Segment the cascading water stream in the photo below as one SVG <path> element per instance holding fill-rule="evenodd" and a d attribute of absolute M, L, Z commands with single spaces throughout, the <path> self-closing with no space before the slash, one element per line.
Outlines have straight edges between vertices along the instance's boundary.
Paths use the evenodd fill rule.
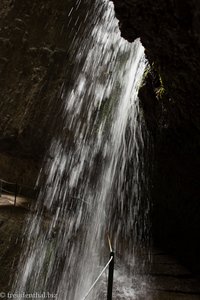
<path fill-rule="evenodd" d="M 41 173 L 45 178 L 45 185 L 40 193 L 35 216 L 31 216 L 28 222 L 28 240 L 20 264 L 20 274 L 16 279 L 15 290 L 19 292 L 47 292 L 57 294 L 57 300 L 81 300 L 86 293 L 108 259 L 109 255 L 105 237 L 109 231 L 114 249 L 123 257 L 127 264 L 129 259 L 134 260 L 134 246 L 136 239 L 140 239 L 140 233 L 138 229 L 140 222 L 139 214 L 141 210 L 140 195 L 140 152 L 143 142 L 138 101 L 137 95 L 146 64 L 143 47 L 138 39 L 131 45 L 120 37 L 117 21 L 114 16 L 113 5 L 107 1 L 97 1 L 94 18 L 95 22 L 90 36 L 82 40 L 76 38 L 75 43 L 82 43 L 75 59 L 75 64 L 81 68 L 72 88 L 62 88 L 62 107 L 59 120 L 62 125 L 62 130 L 52 141 L 50 151 Z M 124 294 L 129 274 L 122 274 L 126 270 L 122 268 L 116 271 L 119 281 L 126 275 L 126 282 L 114 299 L 130 299 L 134 299 L 134 289 L 130 288 L 129 294 Z M 87 299 L 102 299 L 102 286 L 100 283 L 90 294 Z M 104 287 L 105 277 L 101 281 Z"/>

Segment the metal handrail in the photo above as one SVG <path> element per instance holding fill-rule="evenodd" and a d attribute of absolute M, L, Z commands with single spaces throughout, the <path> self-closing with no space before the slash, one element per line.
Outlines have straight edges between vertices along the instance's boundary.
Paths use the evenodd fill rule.
<path fill-rule="evenodd" d="M 113 259 L 113 258 L 112 256 L 101 272 L 95 281 L 90 288 L 87 293 L 82 299 L 83 300 L 85 300 L 88 296 L 92 290 L 99 280 L 107 268 L 110 264 Z"/>
<path fill-rule="evenodd" d="M 114 271 L 114 264 L 115 256 L 114 252 L 112 248 L 111 241 L 109 235 L 108 236 L 108 242 L 110 250 L 110 258 L 108 262 L 103 269 L 90 288 L 86 294 L 81 300 L 85 300 L 89 295 L 107 268 L 109 267 L 108 280 L 107 296 L 107 300 L 112 300 L 113 283 Z"/>
<path fill-rule="evenodd" d="M 15 183 L 9 182 L 4 180 L 0 178 L 0 181 L 6 183 L 6 184 L 15 185 Z"/>
<path fill-rule="evenodd" d="M 11 182 L 5 180 L 0 178 L 0 198 L 2 194 L 2 192 L 6 192 L 4 193 L 12 195 L 14 196 L 14 206 L 16 206 L 17 198 L 17 196 L 22 195 L 21 193 L 21 189 L 26 188 L 24 189 L 28 189 L 34 191 L 38 190 L 36 188 L 25 185 L 20 184 Z M 14 187 L 11 189 L 15 191 L 10 191 L 7 189 L 3 188 L 3 185 L 11 185 Z"/>

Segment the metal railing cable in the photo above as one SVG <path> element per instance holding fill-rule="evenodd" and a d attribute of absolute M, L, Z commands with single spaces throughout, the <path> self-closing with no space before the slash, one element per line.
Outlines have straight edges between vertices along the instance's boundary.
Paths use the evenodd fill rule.
<path fill-rule="evenodd" d="M 0 178 L 0 182 L 10 185 L 16 185 L 17 183 L 15 181 L 15 183 L 4 180 Z M 35 188 L 35 187 L 22 184 L 18 184 L 21 188 L 22 187 L 34 190 Z"/>
<path fill-rule="evenodd" d="M 95 281 L 90 288 L 87 293 L 81 300 L 85 300 L 88 296 L 99 280 L 100 278 L 108 267 L 113 259 L 113 256 L 112 256 L 101 272 Z"/>
<path fill-rule="evenodd" d="M 14 195 L 15 193 L 7 190 L 3 188 L 1 188 L 1 192 L 2 191 L 8 194 Z"/>

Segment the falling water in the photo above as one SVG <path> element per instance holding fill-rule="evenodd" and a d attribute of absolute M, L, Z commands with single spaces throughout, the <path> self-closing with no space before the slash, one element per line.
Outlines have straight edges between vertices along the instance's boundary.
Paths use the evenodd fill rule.
<path fill-rule="evenodd" d="M 57 300 L 81 300 L 87 292 L 109 258 L 109 251 L 106 238 L 108 233 L 111 237 L 113 247 L 116 251 L 116 256 L 120 257 L 117 267 L 115 279 L 117 286 L 114 299 L 135 299 L 135 289 L 133 285 L 134 276 L 129 274 L 124 265 L 134 264 L 134 253 L 136 240 L 142 240 L 143 228 L 137 229 L 145 222 L 140 220 L 141 204 L 141 187 L 140 183 L 141 171 L 141 159 L 140 152 L 143 146 L 143 142 L 139 108 L 137 95 L 145 67 L 144 50 L 138 39 L 131 45 L 120 37 L 117 21 L 114 16 L 113 5 L 107 1 L 102 1 L 95 3 L 95 13 L 92 31 L 82 39 L 77 35 L 71 46 L 71 52 L 74 45 L 78 49 L 74 58 L 74 72 L 77 76 L 72 87 L 63 86 L 61 96 L 62 106 L 59 110 L 59 124 L 62 124 L 62 128 L 52 141 L 50 149 L 41 172 L 41 178 L 45 178 L 45 183 L 40 193 L 34 217 L 30 216 L 28 223 L 28 240 L 20 264 L 20 274 L 16 279 L 15 290 L 19 292 L 39 293 L 46 292 L 57 294 Z M 105 275 L 86 299 L 102 299 L 105 289 Z"/>

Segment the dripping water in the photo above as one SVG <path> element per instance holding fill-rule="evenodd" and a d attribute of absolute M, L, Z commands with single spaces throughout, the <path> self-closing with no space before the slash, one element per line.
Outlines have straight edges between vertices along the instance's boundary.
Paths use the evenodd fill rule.
<path fill-rule="evenodd" d="M 144 56 L 144 49 L 138 39 L 132 45 L 121 38 L 118 27 L 118 23 L 114 16 L 113 5 L 107 1 L 95 2 L 93 26 L 89 34 L 85 34 L 84 39 L 77 35 L 71 46 L 71 50 L 77 49 L 74 58 L 74 73 L 76 77 L 72 86 L 68 87 L 64 84 L 61 93 L 61 107 L 57 118 L 62 127 L 52 140 L 50 149 L 41 172 L 41 178 L 45 178 L 35 210 L 35 216 L 30 216 L 27 226 L 28 239 L 20 263 L 20 274 L 16 279 L 15 290 L 21 292 L 47 292 L 57 294 L 57 299 L 78 300 L 83 298 L 108 259 L 109 253 L 106 237 L 109 232 L 113 246 L 119 258 L 115 275 L 114 299 L 134 299 L 137 288 L 142 291 L 143 282 L 128 272 L 125 266 L 135 265 L 135 250 L 137 242 L 142 240 L 145 231 L 146 221 L 141 213 L 141 187 L 140 180 L 143 175 L 141 160 L 142 149 L 144 145 L 141 118 L 137 96 L 146 64 Z M 90 294 L 87 299 L 102 299 L 106 289 L 104 276 L 101 281 Z M 135 279 L 137 284 L 132 283 Z M 71 9 L 70 15 L 74 13 Z"/>

